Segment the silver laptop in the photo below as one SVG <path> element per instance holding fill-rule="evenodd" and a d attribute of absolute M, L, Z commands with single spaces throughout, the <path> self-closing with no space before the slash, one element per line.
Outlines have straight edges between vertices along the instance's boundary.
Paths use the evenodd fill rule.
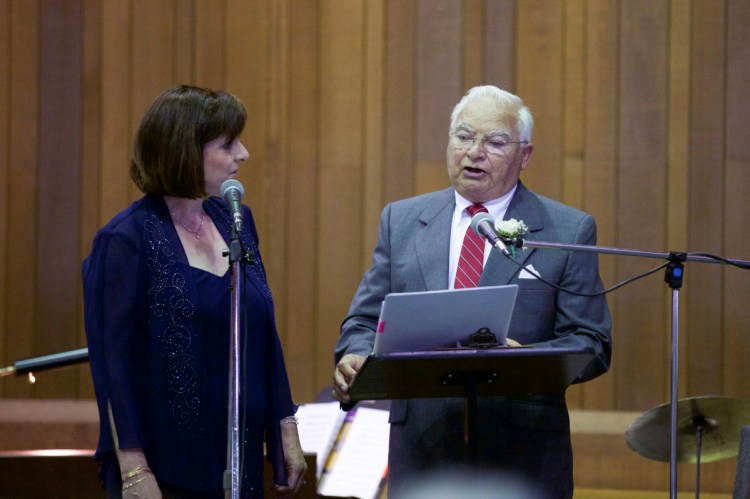
<path fill-rule="evenodd" d="M 387 294 L 382 305 L 374 347 L 374 354 L 399 352 L 422 351 L 460 346 L 468 346 L 471 335 L 484 327 L 496 336 L 498 344 L 505 345 L 510 322 L 518 290 L 518 285 L 506 285 L 502 286 L 482 287 L 466 289 L 400 293 Z"/>

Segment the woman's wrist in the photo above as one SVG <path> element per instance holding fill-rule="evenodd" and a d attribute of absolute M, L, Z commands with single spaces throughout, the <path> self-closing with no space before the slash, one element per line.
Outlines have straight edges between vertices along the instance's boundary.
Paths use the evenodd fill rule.
<path fill-rule="evenodd" d="M 149 478 L 153 477 L 152 471 L 146 466 L 139 466 L 123 474 L 122 479 L 122 490 L 126 490 L 135 485 Z"/>

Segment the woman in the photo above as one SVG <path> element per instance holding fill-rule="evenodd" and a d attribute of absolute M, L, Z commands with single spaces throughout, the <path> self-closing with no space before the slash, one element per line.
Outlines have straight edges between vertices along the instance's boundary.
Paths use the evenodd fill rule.
<path fill-rule="evenodd" d="M 100 415 L 100 438 L 96 456 L 101 461 L 100 474 L 110 497 L 224 497 L 222 477 L 227 467 L 228 380 L 231 282 L 228 259 L 222 255 L 231 238 L 231 214 L 219 196 L 221 183 L 237 175 L 239 164 L 249 157 L 239 138 L 247 120 L 244 106 L 231 94 L 180 85 L 164 92 L 149 108 L 138 127 L 130 170 L 132 179 L 145 195 L 111 220 L 96 235 L 91 253 L 83 265 L 85 323 L 91 367 Z M 257 246 L 258 238 L 250 210 L 243 205 L 242 245 L 253 256 L 243 268 L 243 322 L 241 326 L 242 375 L 241 388 L 241 493 L 246 498 L 263 497 L 263 440 L 268 458 L 274 466 L 274 488 L 279 495 L 297 491 L 306 468 L 297 433 L 295 412 L 274 319 L 273 304 Z"/>

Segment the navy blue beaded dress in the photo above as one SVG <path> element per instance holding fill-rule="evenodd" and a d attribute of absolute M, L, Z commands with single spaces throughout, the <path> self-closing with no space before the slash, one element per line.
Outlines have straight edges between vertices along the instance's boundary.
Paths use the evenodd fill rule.
<path fill-rule="evenodd" d="M 109 492 L 121 488 L 107 408 L 110 403 L 121 448 L 142 448 L 159 484 L 207 497 L 223 498 L 222 475 L 226 468 L 230 300 L 231 273 L 219 276 L 190 266 L 163 199 L 149 194 L 126 208 L 96 234 L 90 256 L 83 263 L 85 321 L 91 367 L 100 415 L 100 436 L 96 457 L 101 461 L 100 476 Z M 250 498 L 263 496 L 263 443 L 274 468 L 274 481 L 286 484 L 279 420 L 295 412 L 274 319 L 273 303 L 257 245 L 257 234 L 249 208 L 243 207 L 243 245 L 252 251 L 253 263 L 244 266 L 241 344 L 243 362 L 241 376 L 242 497 Z M 221 200 L 212 197 L 204 202 L 204 208 L 228 245 L 232 219 Z"/>

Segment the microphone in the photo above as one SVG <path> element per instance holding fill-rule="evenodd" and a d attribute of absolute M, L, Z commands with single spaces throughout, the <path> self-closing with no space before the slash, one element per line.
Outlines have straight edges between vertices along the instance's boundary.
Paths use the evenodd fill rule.
<path fill-rule="evenodd" d="M 242 229 L 242 216 L 241 199 L 244 194 L 244 189 L 241 183 L 234 179 L 224 181 L 219 189 L 222 197 L 232 213 L 235 233 L 239 234 Z"/>
<path fill-rule="evenodd" d="M 471 229 L 478 235 L 485 238 L 495 247 L 510 258 L 510 254 L 506 246 L 496 231 L 494 225 L 494 218 L 489 213 L 481 212 L 473 216 L 471 222 Z"/>

